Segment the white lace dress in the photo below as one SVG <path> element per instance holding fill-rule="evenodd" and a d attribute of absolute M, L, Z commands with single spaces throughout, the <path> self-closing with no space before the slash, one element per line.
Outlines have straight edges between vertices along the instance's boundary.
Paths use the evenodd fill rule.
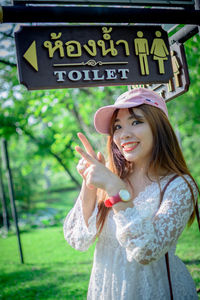
<path fill-rule="evenodd" d="M 178 238 L 182 232 L 190 216 L 193 209 L 190 190 L 184 180 L 180 176 L 170 183 L 165 192 L 161 206 L 159 207 L 160 192 L 158 184 L 154 182 L 138 195 L 134 200 L 134 207 L 121 211 L 115 215 L 111 209 L 106 222 L 96 244 L 93 266 L 88 291 L 87 300 L 161 300 L 170 299 L 169 285 L 168 281 L 165 258 L 165 252 L 169 253 L 170 272 L 172 283 L 174 300 L 189 300 L 198 299 L 194 283 L 187 269 L 181 260 L 175 255 L 176 243 Z M 84 251 L 95 241 L 97 206 L 89 220 L 89 226 L 87 227 L 83 218 L 81 201 L 79 197 L 75 205 L 66 218 L 64 224 L 64 232 L 65 238 L 69 244 L 77 250 Z M 173 175 L 169 175 L 161 180 L 161 187 L 162 189 Z M 197 192 L 193 183 L 194 196 L 197 197 Z M 188 175 L 186 177 L 191 184 L 192 182 Z"/>

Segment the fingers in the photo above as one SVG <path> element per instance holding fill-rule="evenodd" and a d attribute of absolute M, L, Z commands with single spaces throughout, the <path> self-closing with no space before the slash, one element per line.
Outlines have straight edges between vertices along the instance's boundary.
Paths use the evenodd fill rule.
<path fill-rule="evenodd" d="M 77 134 L 85 149 L 85 152 L 91 156 L 96 159 L 99 159 L 97 160 L 105 165 L 105 159 L 102 153 L 100 152 L 98 152 L 97 156 L 96 154 L 88 140 L 85 136 L 85 135 L 80 132 Z M 75 148 L 78 153 L 82 155 L 84 153 L 79 150 L 82 148 L 78 147 L 80 148 Z M 82 150 L 83 152 L 83 149 Z"/>
<path fill-rule="evenodd" d="M 97 161 L 96 159 L 91 156 L 80 147 L 78 146 L 76 146 L 75 149 L 82 157 L 83 158 L 88 162 L 91 164 L 95 164 Z"/>
<path fill-rule="evenodd" d="M 104 156 L 101 152 L 98 152 L 97 155 L 98 161 L 105 165 L 106 162 Z"/>
<path fill-rule="evenodd" d="M 87 153 L 91 155 L 93 158 L 97 158 L 96 154 L 88 140 L 85 136 L 85 135 L 79 132 L 78 134 L 77 134 L 85 149 Z"/>
<path fill-rule="evenodd" d="M 75 149 L 81 156 L 82 157 L 79 162 L 77 166 L 77 170 L 81 176 L 82 176 L 86 183 L 86 186 L 90 189 L 91 189 L 95 188 L 96 184 L 94 180 L 94 171 L 93 167 L 96 166 L 96 167 L 101 165 L 102 163 L 105 167 L 105 159 L 102 153 L 98 152 L 97 156 L 92 147 L 87 139 L 82 133 L 78 133 L 78 136 L 82 143 L 85 149 L 85 150 L 78 146 L 75 147 Z"/>
<path fill-rule="evenodd" d="M 91 166 L 89 166 L 84 172 L 82 176 L 84 179 L 86 183 L 86 185 L 89 189 L 93 189 L 96 188 L 91 182 L 92 177 L 91 179 L 92 171 L 93 167 Z"/>
<path fill-rule="evenodd" d="M 77 168 L 78 172 L 82 175 L 87 168 L 89 167 L 89 163 L 83 158 L 81 158 L 78 163 Z"/>
<path fill-rule="evenodd" d="M 85 181 L 86 185 L 89 189 L 94 189 L 95 187 L 91 184 L 90 183 L 90 176 L 88 176 L 89 174 L 89 169 L 90 165 L 85 159 L 81 158 L 79 161 L 79 162 L 77 166 L 77 170 L 78 172 L 82 177 Z"/>

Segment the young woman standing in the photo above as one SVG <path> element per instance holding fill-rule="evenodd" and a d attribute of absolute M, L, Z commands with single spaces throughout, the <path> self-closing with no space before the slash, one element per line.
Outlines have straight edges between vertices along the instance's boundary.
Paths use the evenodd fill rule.
<path fill-rule="evenodd" d="M 191 224 L 197 211 L 198 188 L 186 165 L 174 132 L 169 122 L 165 101 L 157 94 L 147 89 L 139 88 L 127 92 L 121 95 L 113 105 L 102 107 L 95 114 L 94 122 L 96 130 L 100 133 L 108 135 L 108 158 L 107 163 L 100 152 L 96 154 L 85 136 L 80 133 L 78 135 L 85 149 L 76 146 L 76 150 L 81 156 L 77 169 L 83 178 L 82 189 L 75 205 L 66 218 L 64 225 L 64 232 L 67 242 L 77 250 L 84 251 L 97 239 L 94 260 L 87 298 L 91 300 L 160 300 L 166 299 L 187 300 L 198 299 L 193 281 L 185 266 L 175 254 L 176 243 L 187 223 Z"/>

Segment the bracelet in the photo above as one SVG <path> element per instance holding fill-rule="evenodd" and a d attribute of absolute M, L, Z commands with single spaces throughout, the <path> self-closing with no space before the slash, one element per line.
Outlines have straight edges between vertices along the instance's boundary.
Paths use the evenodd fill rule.
<path fill-rule="evenodd" d="M 118 194 L 107 199 L 106 199 L 104 203 L 106 207 L 111 207 L 115 204 L 122 201 L 121 196 L 120 198 L 119 192 Z"/>

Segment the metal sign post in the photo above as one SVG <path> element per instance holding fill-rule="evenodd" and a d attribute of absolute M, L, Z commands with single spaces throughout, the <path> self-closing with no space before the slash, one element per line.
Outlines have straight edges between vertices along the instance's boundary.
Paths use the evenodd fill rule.
<path fill-rule="evenodd" d="M 7 232 L 8 232 L 10 225 L 8 211 L 6 198 L 4 186 L 2 173 L 2 169 L 1 162 L 0 163 L 0 195 L 2 206 L 3 223 L 3 226 L 6 231 Z"/>
<path fill-rule="evenodd" d="M 8 184 L 10 198 L 12 213 L 15 225 L 18 242 L 19 251 L 20 255 L 21 262 L 23 265 L 24 261 L 22 247 L 21 242 L 19 229 L 18 224 L 18 220 L 16 207 L 15 202 L 14 194 L 14 190 L 12 176 L 9 161 L 9 159 L 7 146 L 7 142 L 4 138 L 2 141 L 2 154 L 3 160 L 7 170 Z"/>
<path fill-rule="evenodd" d="M 13 3 L 16 4 L 68 4 L 78 4 L 97 5 L 95 4 L 102 5 L 123 5 L 136 6 L 155 5 L 162 6 L 187 7 L 194 6 L 195 2 L 194 0 L 145 0 L 94 0 L 27 0 L 14 0 Z"/>

